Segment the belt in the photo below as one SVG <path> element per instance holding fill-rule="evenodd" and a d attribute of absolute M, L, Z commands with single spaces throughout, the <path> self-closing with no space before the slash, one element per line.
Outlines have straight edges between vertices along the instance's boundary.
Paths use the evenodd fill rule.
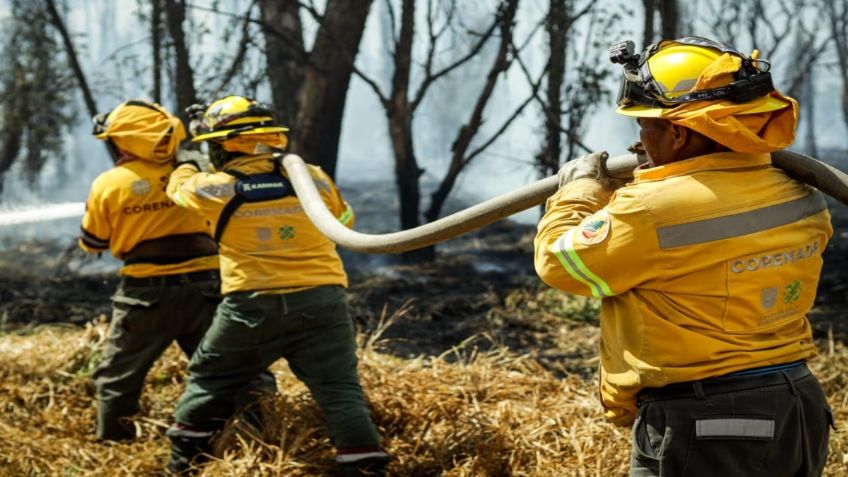
<path fill-rule="evenodd" d="M 121 286 L 140 287 L 148 286 L 150 287 L 183 285 L 187 284 L 214 281 L 220 281 L 220 276 L 218 270 L 204 270 L 201 271 L 179 274 L 164 275 L 147 277 L 139 277 L 123 276 L 121 282 Z"/>
<path fill-rule="evenodd" d="M 660 388 L 644 388 L 638 395 L 638 404 L 661 400 L 697 398 L 703 399 L 707 396 L 747 390 L 783 384 L 788 384 L 792 387 L 794 382 L 811 375 L 810 371 L 804 363 L 786 370 L 777 371 L 771 374 L 729 376 L 709 378 L 702 380 L 671 384 Z"/>

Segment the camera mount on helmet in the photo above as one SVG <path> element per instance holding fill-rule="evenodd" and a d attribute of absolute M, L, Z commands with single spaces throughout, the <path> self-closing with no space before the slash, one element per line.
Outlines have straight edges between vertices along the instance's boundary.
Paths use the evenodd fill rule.
<path fill-rule="evenodd" d="M 639 54 L 635 54 L 635 42 L 628 40 L 611 44 L 609 48 L 609 57 L 611 62 L 615 64 L 638 66 L 641 57 Z"/>

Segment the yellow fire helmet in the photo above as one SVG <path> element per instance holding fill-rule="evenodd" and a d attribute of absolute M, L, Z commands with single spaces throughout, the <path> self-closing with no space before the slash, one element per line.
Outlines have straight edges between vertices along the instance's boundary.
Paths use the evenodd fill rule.
<path fill-rule="evenodd" d="M 642 117 L 660 117 L 670 109 L 692 102 L 727 102 L 734 105 L 750 103 L 752 108 L 738 108 L 736 114 L 752 114 L 778 110 L 790 106 L 790 102 L 776 93 L 769 71 L 770 63 L 760 59 L 756 49 L 749 58 L 734 49 L 708 39 L 699 37 L 686 37 L 675 40 L 664 40 L 649 46 L 641 55 L 634 54 L 634 43 L 629 41 L 613 44 L 610 48 L 610 61 L 624 65 L 624 75 L 618 97 L 618 113 L 629 116 Z"/>
<path fill-rule="evenodd" d="M 141 159 L 157 162 L 166 162 L 172 159 L 181 141 L 186 138 L 186 131 L 180 119 L 174 116 L 161 106 L 155 103 L 142 100 L 130 100 L 120 104 L 110 112 L 96 115 L 93 119 L 94 124 L 93 133 L 97 139 L 108 141 L 110 146 L 129 153 Z"/>
<path fill-rule="evenodd" d="M 201 142 L 213 140 L 219 142 L 227 141 L 244 135 L 258 135 L 284 133 L 290 129 L 275 124 L 272 115 L 272 109 L 268 106 L 246 97 L 233 95 L 216 100 L 207 105 L 195 105 L 186 110 L 191 117 L 190 130 L 193 137 L 192 142 Z"/>

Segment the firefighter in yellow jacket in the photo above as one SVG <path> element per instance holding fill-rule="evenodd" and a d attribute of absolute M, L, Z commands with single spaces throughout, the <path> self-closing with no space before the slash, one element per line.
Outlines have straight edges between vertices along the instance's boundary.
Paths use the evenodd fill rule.
<path fill-rule="evenodd" d="M 200 172 L 201 166 L 188 161 L 173 172 L 166 192 L 179 206 L 201 213 L 210 223 L 220 247 L 223 299 L 213 323 L 190 363 L 188 386 L 175 411 L 175 423 L 167 433 L 173 442 L 169 470 L 177 473 L 189 468 L 193 459 L 211 451 L 210 440 L 235 410 L 233 394 L 243 389 L 254 376 L 281 357 L 286 359 L 292 372 L 305 383 L 324 414 L 330 436 L 336 448 L 341 476 L 378 475 L 388 463 L 358 379 L 354 329 L 342 289 L 349 283 L 334 244 L 317 231 L 303 211 L 289 181 L 279 167 L 280 153 L 287 145 L 286 129 L 273 123 L 270 108 L 242 96 L 228 96 L 194 110 L 198 116 L 192 125 L 193 142 L 207 142 L 209 158 L 219 172 Z M 332 181 L 319 167 L 310 166 L 310 172 L 327 205 L 344 225 L 352 225 L 355 216 Z"/>
<path fill-rule="evenodd" d="M 166 181 L 174 167 L 175 151 L 186 135 L 181 121 L 157 104 L 138 100 L 123 102 L 110 113 L 95 116 L 94 136 L 106 142 L 118 160 L 115 167 L 97 177 L 92 185 L 81 229 L 80 246 L 88 252 L 97 253 L 109 250 L 117 258 L 123 260 L 120 285 L 113 297 L 113 314 L 102 358 L 94 373 L 98 402 L 96 436 L 106 440 L 124 440 L 134 438 L 134 426 L 126 419 L 139 411 L 139 399 L 145 376 L 155 360 L 175 339 L 186 355 L 191 355 L 210 323 L 216 306 L 219 286 L 217 246 L 209 233 L 205 220 L 199 215 L 176 206 L 165 194 Z"/>
<path fill-rule="evenodd" d="M 535 266 L 543 281 L 566 292 L 601 298 L 600 395 L 607 417 L 620 425 L 633 425 L 632 476 L 819 475 L 824 467 L 832 415 L 820 385 L 804 363 L 817 354 L 806 315 L 813 305 L 825 247 L 833 231 L 822 194 L 772 167 L 769 154 L 792 143 L 797 119 L 797 102 L 776 92 L 763 62 L 706 39 L 690 37 L 651 45 L 642 55 L 634 54 L 631 42 L 612 46 L 611 58 L 626 68 L 617 112 L 637 118 L 647 164 L 636 169 L 634 181 L 621 187 L 605 176 L 601 164 L 607 153 L 596 153 L 567 163 L 560 171 L 560 189 L 549 200 L 535 240 Z"/>

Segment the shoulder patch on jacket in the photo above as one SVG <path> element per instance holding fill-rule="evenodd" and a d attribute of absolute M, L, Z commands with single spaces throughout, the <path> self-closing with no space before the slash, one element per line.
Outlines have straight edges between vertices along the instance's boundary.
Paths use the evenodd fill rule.
<path fill-rule="evenodd" d="M 586 245 L 593 245 L 603 242 L 607 237 L 611 228 L 611 221 L 608 213 L 606 209 L 601 210 L 583 220 L 579 226 L 576 234 L 576 238 L 579 243 Z"/>

